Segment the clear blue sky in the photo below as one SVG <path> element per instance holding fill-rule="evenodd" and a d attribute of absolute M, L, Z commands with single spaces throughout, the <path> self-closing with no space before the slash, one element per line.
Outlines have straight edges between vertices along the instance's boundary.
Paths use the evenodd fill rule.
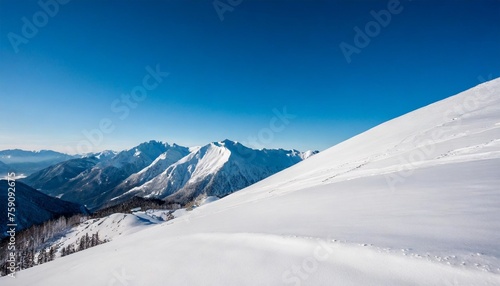
<path fill-rule="evenodd" d="M 355 27 L 363 29 L 373 18 L 370 12 L 385 9 L 390 1 L 263 1 L 244 0 L 224 13 L 222 22 L 211 0 L 145 1 L 120 1 L 74 0 L 58 7 L 58 11 L 49 16 L 36 1 L 0 0 L 0 95 L 2 102 L 0 117 L 0 148 L 49 149 L 69 152 L 86 139 L 83 132 L 96 129 L 104 117 L 115 129 L 92 144 L 94 150 L 129 148 L 152 139 L 193 146 L 227 138 L 247 143 L 252 135 L 258 144 L 269 148 L 324 149 L 385 121 L 477 85 L 479 76 L 500 77 L 500 1 L 401 1 L 399 13 L 392 14 L 390 22 L 347 62 L 339 46 L 343 42 L 354 45 Z M 125 115 L 123 102 L 114 102 L 138 87 L 147 73 L 146 66 L 170 73 L 156 88 L 147 92 L 147 98 Z M 296 116 L 283 128 L 278 120 L 272 140 L 268 132 L 274 109 L 283 110 Z M 32 36 L 25 26 L 25 41 L 19 40 L 23 35 L 24 17 L 33 24 L 34 18 L 41 27 Z"/>

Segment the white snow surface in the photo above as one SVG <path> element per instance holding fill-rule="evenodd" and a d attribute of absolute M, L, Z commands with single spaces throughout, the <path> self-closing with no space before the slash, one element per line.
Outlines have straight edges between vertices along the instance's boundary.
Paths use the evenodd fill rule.
<path fill-rule="evenodd" d="M 0 278 L 1 285 L 274 285 L 379 285 L 383 286 L 426 285 L 500 285 L 500 133 L 500 78 L 385 123 L 333 147 L 265 180 L 215 202 L 197 208 L 175 219 L 122 237 L 109 243 L 17 273 L 17 279 Z"/>
<path fill-rule="evenodd" d="M 71 229 L 57 240 L 56 244 L 60 254 L 61 248 L 76 243 L 86 234 L 90 236 L 98 232 L 100 240 L 108 240 L 108 241 L 116 239 L 121 236 L 133 233 L 141 230 L 155 223 L 160 223 L 153 218 L 142 213 L 134 214 L 124 214 L 119 213 L 98 219 L 90 219 Z"/>
<path fill-rule="evenodd" d="M 206 205 L 206 204 L 214 202 L 219 200 L 219 198 L 215 196 L 210 196 L 205 198 L 201 201 L 200 206 Z"/>

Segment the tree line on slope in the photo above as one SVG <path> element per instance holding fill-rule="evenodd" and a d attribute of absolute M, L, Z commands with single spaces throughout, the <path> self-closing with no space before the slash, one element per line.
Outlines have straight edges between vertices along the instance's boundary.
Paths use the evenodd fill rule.
<path fill-rule="evenodd" d="M 62 216 L 53 220 L 47 221 L 40 225 L 34 225 L 27 229 L 16 233 L 15 250 L 11 251 L 9 248 L 9 239 L 8 237 L 0 241 L 0 276 L 5 276 L 12 272 L 10 268 L 11 266 L 9 259 L 11 252 L 15 253 L 15 272 L 22 270 L 51 261 L 55 259 L 60 246 L 56 241 L 66 230 L 79 224 L 88 219 L 88 217 L 83 215 L 75 215 L 70 217 Z M 74 243 L 62 248 L 60 252 L 61 256 L 65 256 L 106 242 L 108 241 L 100 239 L 98 233 L 90 235 L 87 234 Z"/>
<path fill-rule="evenodd" d="M 183 207 L 179 204 L 158 199 L 145 198 L 139 197 L 133 197 L 127 201 L 98 210 L 88 216 L 80 214 L 69 217 L 62 216 L 56 219 L 50 220 L 38 225 L 34 225 L 26 229 L 16 233 L 16 272 L 25 269 L 51 261 L 57 258 L 58 251 L 61 257 L 69 255 L 109 241 L 101 240 L 98 233 L 83 236 L 76 242 L 63 247 L 57 243 L 57 239 L 61 236 L 69 229 L 82 223 L 90 218 L 94 219 L 101 218 L 117 213 L 132 213 L 134 208 L 143 210 L 152 209 L 161 210 L 159 209 L 171 210 L 167 220 L 175 218 L 170 214 L 174 211 Z M 10 264 L 8 260 L 10 252 L 8 248 L 9 237 L 5 237 L 0 243 L 0 276 L 4 276 L 10 273 L 8 268 Z M 199 205 L 206 195 L 200 195 L 185 205 L 186 209 L 191 210 Z"/>
<path fill-rule="evenodd" d="M 98 210 L 92 213 L 91 218 L 100 218 L 108 216 L 112 214 L 119 213 L 132 213 L 132 209 L 140 208 L 142 210 L 152 209 L 161 210 L 176 210 L 182 207 L 180 204 L 172 203 L 167 202 L 163 200 L 150 198 L 144 198 L 135 196 L 135 197 L 121 203 L 109 206 Z"/>

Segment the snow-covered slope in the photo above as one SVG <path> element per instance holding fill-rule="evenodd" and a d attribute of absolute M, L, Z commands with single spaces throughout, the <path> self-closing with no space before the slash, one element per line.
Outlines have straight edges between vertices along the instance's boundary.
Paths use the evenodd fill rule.
<path fill-rule="evenodd" d="M 100 240 L 112 241 L 123 235 L 131 234 L 141 230 L 158 222 L 158 221 L 146 216 L 140 216 L 133 214 L 124 214 L 118 213 L 98 219 L 90 219 L 70 229 L 56 240 L 52 245 L 57 246 L 59 256 L 62 248 L 74 244 L 78 244 L 81 238 L 86 235 L 91 236 L 98 233 Z"/>
<path fill-rule="evenodd" d="M 149 165 L 140 171 L 131 175 L 110 192 L 104 200 L 108 201 L 127 192 L 133 188 L 141 185 L 152 179 L 160 174 L 173 164 L 189 154 L 189 149 L 175 144 L 173 144 L 167 151 L 163 153 L 159 156 Z"/>
<path fill-rule="evenodd" d="M 180 218 L 144 230 L 115 241 L 18 273 L 17 279 L 1 278 L 2 285 L 188 285 L 381 285 L 385 286 L 424 285 L 500 285 L 500 175 L 500 78 L 378 126 L 269 178 L 215 202 L 198 208 Z"/>

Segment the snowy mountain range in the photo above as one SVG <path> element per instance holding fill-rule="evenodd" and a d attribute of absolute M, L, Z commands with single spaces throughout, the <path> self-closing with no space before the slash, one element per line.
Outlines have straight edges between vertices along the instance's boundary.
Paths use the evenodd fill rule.
<path fill-rule="evenodd" d="M 129 150 L 116 153 L 97 154 L 87 157 L 69 160 L 49 167 L 31 175 L 23 181 L 49 195 L 85 205 L 92 210 L 111 204 L 119 203 L 135 196 L 154 198 L 167 199 L 173 202 L 185 203 L 202 194 L 221 197 L 243 188 L 289 167 L 318 153 L 309 151 L 304 153 L 294 150 L 256 150 L 248 148 L 239 143 L 228 140 L 214 142 L 204 146 L 190 148 L 154 141 L 146 142 Z"/>
<path fill-rule="evenodd" d="M 5 177 L 8 172 L 14 172 L 20 176 L 26 176 L 52 165 L 74 158 L 75 156 L 65 154 L 49 150 L 33 151 L 28 151 L 16 149 L 4 150 L 0 151 L 0 177 Z"/>
<path fill-rule="evenodd" d="M 162 224 L 154 225 L 99 246 L 17 273 L 17 279 L 0 278 L 1 285 L 69 285 L 78 281 L 79 285 L 115 285 L 120 278 L 122 285 L 265 285 L 376 285 L 385 286 L 500 285 L 500 175 L 500 79 L 496 79 L 380 125 L 240 191 Z M 175 167 L 168 167 L 159 178 L 176 177 L 175 183 L 184 186 L 191 180 L 174 175 L 183 168 L 191 174 L 203 174 L 208 170 L 223 169 L 228 162 L 239 163 L 230 159 L 235 143 L 219 142 L 194 150 Z M 154 178 L 149 185 L 152 189 L 163 181 Z M 214 156 L 217 161 L 203 161 L 204 156 Z M 189 169 L 190 162 L 196 162 L 197 169 Z M 245 175 L 245 167 L 239 171 Z M 207 186 L 210 179 L 201 185 Z"/>

